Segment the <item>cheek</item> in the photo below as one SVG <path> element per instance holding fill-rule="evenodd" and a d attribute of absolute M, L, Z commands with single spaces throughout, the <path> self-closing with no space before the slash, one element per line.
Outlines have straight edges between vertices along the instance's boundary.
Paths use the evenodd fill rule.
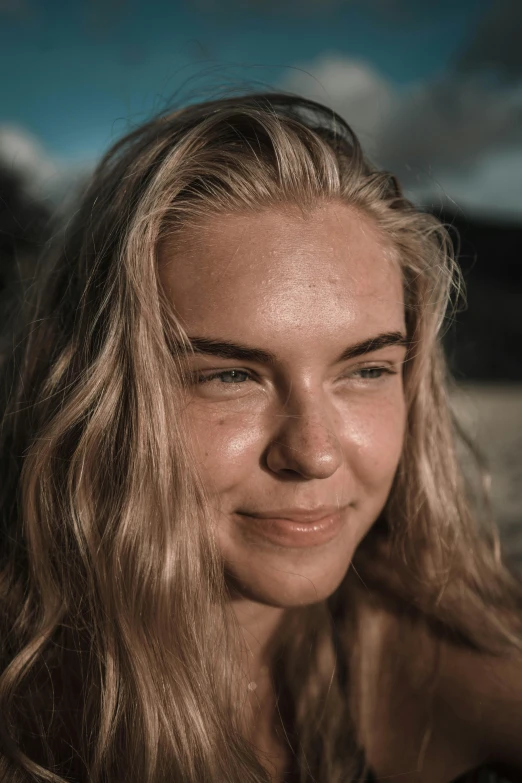
<path fill-rule="evenodd" d="M 402 452 L 406 417 L 405 405 L 402 394 L 396 394 L 373 401 L 366 401 L 359 407 L 352 407 L 342 418 L 344 423 L 343 432 L 343 441 L 345 445 L 345 456 L 349 469 L 360 485 L 377 490 L 387 490 L 391 484 Z"/>
<path fill-rule="evenodd" d="M 203 408 L 195 404 L 189 407 L 187 418 L 187 425 L 201 476 L 208 490 L 214 493 L 221 493 L 241 482 L 245 476 L 250 475 L 259 462 L 262 436 L 259 417 L 245 412 L 234 413 L 212 410 L 209 405 Z"/>
<path fill-rule="evenodd" d="M 239 487 L 250 486 L 255 480 L 268 441 L 266 416 L 259 412 L 235 411 L 224 412 L 222 408 L 194 403 L 188 409 L 187 424 L 201 476 L 208 490 L 213 494 L 222 495 Z M 389 490 L 402 450 L 405 422 L 405 407 L 402 393 L 391 394 L 339 405 L 335 418 L 339 444 L 344 454 L 344 477 L 354 488 L 358 486 L 366 494 L 381 496 Z"/>

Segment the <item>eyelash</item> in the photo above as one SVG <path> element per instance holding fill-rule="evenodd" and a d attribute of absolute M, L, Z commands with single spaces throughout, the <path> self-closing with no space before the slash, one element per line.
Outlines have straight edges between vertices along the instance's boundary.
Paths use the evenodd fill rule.
<path fill-rule="evenodd" d="M 255 380 L 255 378 L 250 371 L 232 368 L 232 369 L 215 372 L 208 375 L 198 375 L 196 372 L 193 377 L 194 383 L 197 385 L 208 383 L 217 379 L 224 375 L 228 375 L 232 373 L 237 373 L 241 375 L 246 375 L 248 380 Z M 386 375 L 396 375 L 397 371 L 389 367 L 379 366 L 372 366 L 370 367 L 364 367 L 354 371 L 354 373 L 370 372 L 376 370 Z M 382 376 L 378 376 L 377 378 L 361 378 L 361 380 L 376 381 L 380 380 Z M 241 383 L 236 384 L 232 382 L 228 384 L 224 383 L 223 385 L 241 385 Z"/>

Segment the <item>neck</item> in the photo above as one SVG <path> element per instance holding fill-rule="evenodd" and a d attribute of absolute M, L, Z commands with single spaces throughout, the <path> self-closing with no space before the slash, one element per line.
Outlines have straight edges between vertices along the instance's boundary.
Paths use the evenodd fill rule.
<path fill-rule="evenodd" d="M 244 643 L 243 654 L 245 677 L 245 731 L 247 737 L 257 749 L 261 761 L 269 772 L 273 781 L 281 781 L 289 762 L 288 748 L 285 738 L 285 733 L 278 715 L 277 705 L 271 671 L 271 653 L 272 645 L 285 614 L 285 609 L 268 606 L 245 599 L 232 599 L 232 607 L 241 629 Z"/>
<path fill-rule="evenodd" d="M 267 679 L 267 675 L 270 669 L 270 648 L 284 615 L 285 609 L 266 605 L 244 598 L 232 598 L 232 608 L 236 617 L 241 630 L 244 642 L 244 660 L 245 672 L 248 678 L 248 682 L 257 682 L 262 679 Z"/>

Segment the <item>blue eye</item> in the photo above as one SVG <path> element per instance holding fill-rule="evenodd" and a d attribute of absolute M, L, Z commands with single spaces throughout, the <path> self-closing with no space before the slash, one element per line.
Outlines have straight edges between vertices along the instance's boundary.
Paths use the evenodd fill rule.
<path fill-rule="evenodd" d="M 244 382 L 250 378 L 249 374 L 245 371 L 237 370 L 225 370 L 220 372 L 216 372 L 206 376 L 198 376 L 197 383 L 206 383 L 211 381 L 218 380 L 225 384 L 236 384 Z"/>
<path fill-rule="evenodd" d="M 361 378 L 370 380 L 377 379 L 381 378 L 384 373 L 390 373 L 389 369 L 382 367 L 369 367 L 367 368 L 362 368 L 356 372 Z"/>
<path fill-rule="evenodd" d="M 397 374 L 397 370 L 391 367 L 383 366 L 375 366 L 371 367 L 361 367 L 348 372 L 344 377 L 348 380 L 352 380 L 357 383 L 361 381 L 368 382 L 375 382 L 379 381 L 384 382 L 387 376 L 389 377 Z"/>

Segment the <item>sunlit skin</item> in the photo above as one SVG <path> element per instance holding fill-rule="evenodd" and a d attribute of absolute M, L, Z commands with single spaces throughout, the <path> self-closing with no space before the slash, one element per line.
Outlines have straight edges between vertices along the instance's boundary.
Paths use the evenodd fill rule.
<path fill-rule="evenodd" d="M 269 642 L 284 616 L 285 609 L 325 599 L 340 585 L 357 547 L 379 515 L 387 499 L 402 450 L 406 416 L 402 374 L 407 349 L 401 275 L 396 256 L 371 219 L 340 203 L 330 203 L 305 213 L 293 207 L 215 218 L 161 248 L 160 275 L 163 287 L 197 352 L 189 359 L 192 375 L 185 415 L 200 473 L 214 504 L 217 534 L 231 591 L 231 602 L 246 640 L 246 677 L 256 681 L 245 715 L 245 728 L 277 782 L 281 780 L 289 757 L 282 730 L 278 731 L 274 694 L 269 675 Z M 488 748 L 491 756 L 519 765 L 519 662 L 497 664 L 449 646 L 445 653 L 444 675 L 435 714 L 423 688 L 400 679 L 366 708 L 364 733 L 369 762 L 387 779 L 399 774 L 404 781 L 435 783 L 482 764 Z M 319 545 L 286 546 L 260 534 L 253 515 L 284 509 L 314 509 L 329 507 L 342 509 L 334 537 Z M 421 665 L 415 682 L 431 681 L 431 653 L 418 657 L 420 640 L 406 626 L 392 633 L 395 655 L 408 673 L 414 661 Z M 369 615 L 370 641 L 363 639 L 366 660 L 389 648 L 386 641 L 374 642 L 380 616 Z M 476 713 L 476 682 L 484 683 L 483 710 L 467 745 L 458 738 L 470 730 L 468 715 Z M 452 706 L 457 691 L 464 718 L 457 720 Z M 258 351 L 240 357 L 230 344 Z M 424 746 L 425 729 L 435 719 L 428 748 Z M 420 750 L 426 755 L 421 777 L 416 772 Z M 229 358 L 214 354 L 228 345 Z M 397 703 L 404 705 L 397 724 Z M 507 723 L 501 724 L 498 716 L 505 713 Z"/>
<path fill-rule="evenodd" d="M 202 475 L 214 503 L 219 541 L 238 616 L 260 643 L 272 630 L 284 608 L 323 600 L 337 588 L 346 573 L 355 550 L 383 508 L 391 486 L 401 452 L 405 422 L 402 370 L 405 354 L 405 328 L 401 276 L 396 260 L 371 219 L 342 204 L 330 203 L 305 214 L 293 207 L 250 214 L 211 218 L 201 228 L 163 248 L 160 266 L 161 283 L 190 338 L 238 344 L 271 354 L 271 360 L 223 358 L 198 351 L 190 361 L 193 378 L 187 410 L 187 423 Z M 342 523 L 337 534 L 321 546 L 282 546 L 252 532 L 250 515 L 282 509 L 310 510 L 322 507 L 341 508 Z M 391 335 L 395 343 L 351 358 L 339 359 L 348 348 L 381 335 Z"/>

